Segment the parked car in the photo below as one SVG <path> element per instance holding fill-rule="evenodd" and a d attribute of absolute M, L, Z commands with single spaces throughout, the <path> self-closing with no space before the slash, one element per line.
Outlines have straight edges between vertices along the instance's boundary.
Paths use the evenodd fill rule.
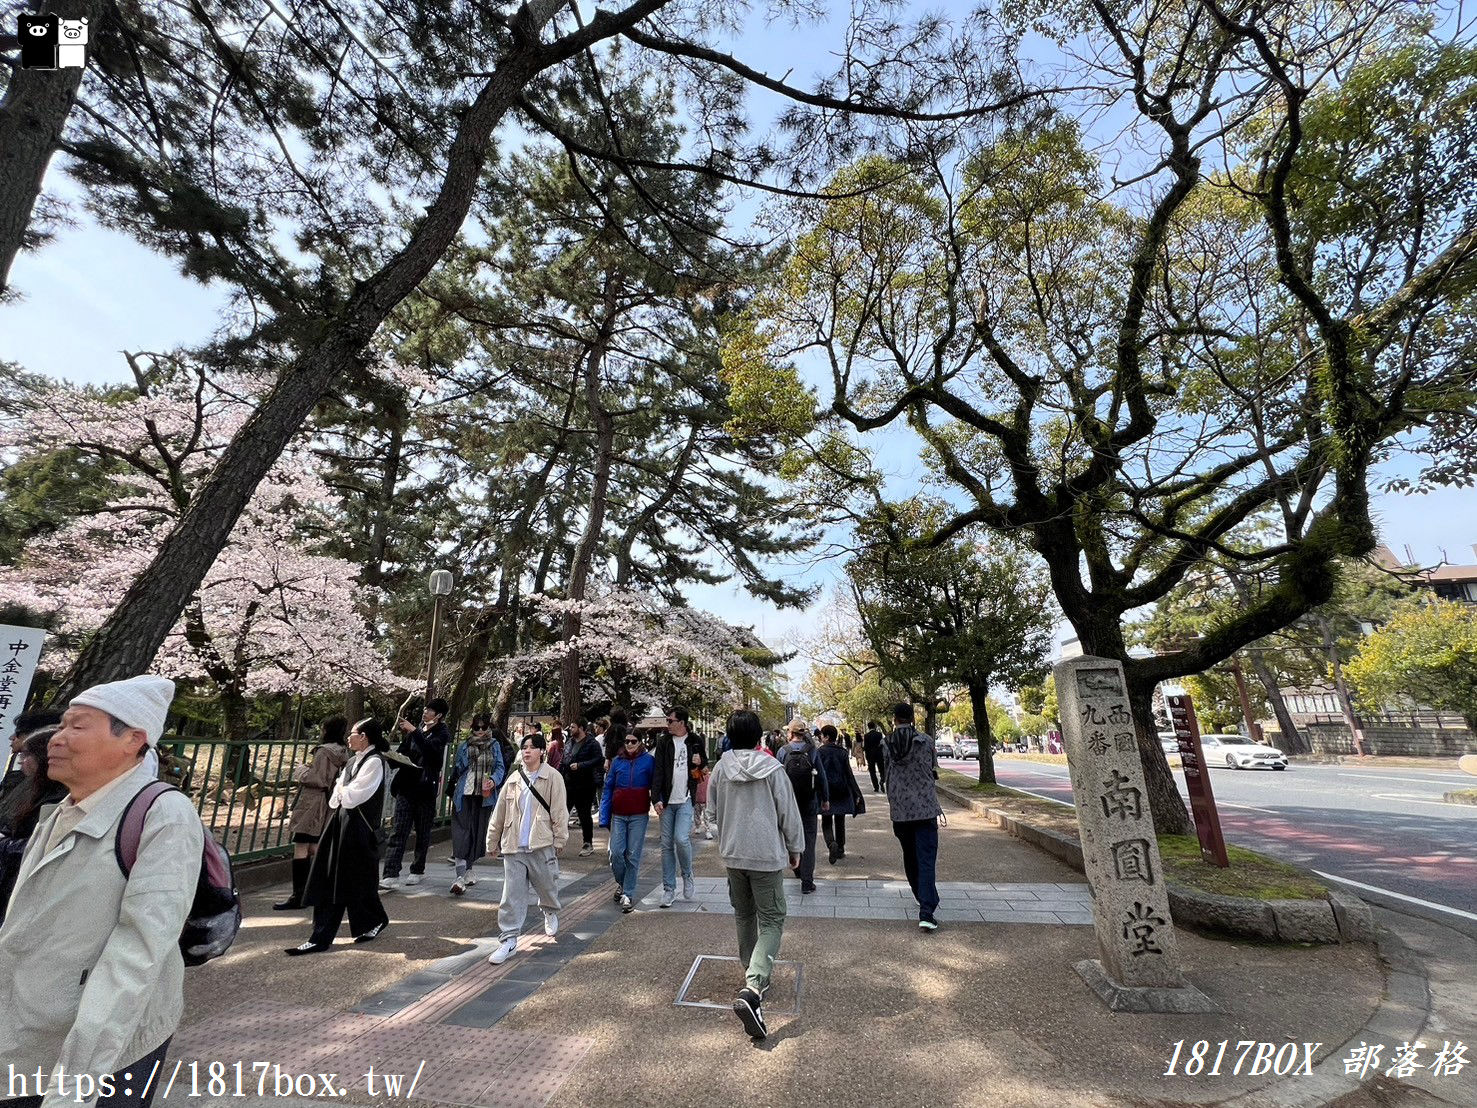
<path fill-rule="evenodd" d="M 964 759 L 973 759 L 977 760 L 979 755 L 978 748 L 978 744 L 976 740 L 966 738 L 958 741 L 957 745 L 957 757 Z"/>
<path fill-rule="evenodd" d="M 1180 753 L 1179 740 L 1174 732 L 1159 732 L 1157 736 L 1166 755 L 1176 755 Z"/>
<path fill-rule="evenodd" d="M 1288 764 L 1286 754 L 1269 745 L 1255 742 L 1238 734 L 1212 734 L 1202 736 L 1201 744 L 1206 765 L 1224 764 L 1234 769 L 1265 768 L 1285 770 Z"/>
<path fill-rule="evenodd" d="M 936 753 L 941 757 L 957 757 L 957 749 L 955 740 L 947 738 L 938 738 L 935 744 Z"/>

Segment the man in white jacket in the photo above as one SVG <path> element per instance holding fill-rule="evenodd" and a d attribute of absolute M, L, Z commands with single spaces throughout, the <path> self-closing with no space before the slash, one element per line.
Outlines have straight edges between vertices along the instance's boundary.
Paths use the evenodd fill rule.
<path fill-rule="evenodd" d="M 757 748 L 763 733 L 759 717 L 749 710 L 732 713 L 726 728 L 731 748 L 719 761 L 709 780 L 708 801 L 719 824 L 718 852 L 727 868 L 730 898 L 737 924 L 740 960 L 746 965 L 746 983 L 732 1006 L 748 1033 L 756 1040 L 768 1036 L 761 1006 L 781 943 L 787 910 L 783 887 L 783 869 L 798 866 L 804 845 L 804 828 L 791 784 L 779 761 Z"/>
<path fill-rule="evenodd" d="M 49 775 L 66 786 L 70 793 L 36 829 L 24 854 L 10 908 L 0 933 L 0 1052 L 6 1065 L 0 1091 L 16 1107 L 100 1104 L 101 1108 L 146 1108 L 159 1082 L 145 1083 L 178 1028 L 183 1008 L 183 963 L 178 941 L 195 893 L 203 847 L 203 825 L 187 797 L 178 793 L 163 794 L 147 812 L 132 873 L 125 879 L 114 851 L 117 829 L 130 800 L 155 777 L 147 755 L 158 742 L 175 686 L 165 678 L 143 676 L 93 687 L 72 699 L 49 746 Z"/>

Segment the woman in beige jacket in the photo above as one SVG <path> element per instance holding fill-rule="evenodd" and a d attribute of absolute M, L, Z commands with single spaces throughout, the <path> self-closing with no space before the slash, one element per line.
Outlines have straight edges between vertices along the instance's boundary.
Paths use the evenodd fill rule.
<path fill-rule="evenodd" d="M 504 880 L 499 910 L 500 945 L 489 957 L 490 963 L 501 964 L 513 955 L 527 913 L 530 888 L 536 892 L 544 917 L 546 936 L 555 937 L 558 928 L 557 855 L 563 850 L 568 834 L 568 811 L 563 776 L 545 764 L 546 739 L 536 732 L 523 736 L 519 763 L 507 773 L 488 831 L 487 846 L 489 855 L 503 858 Z"/>

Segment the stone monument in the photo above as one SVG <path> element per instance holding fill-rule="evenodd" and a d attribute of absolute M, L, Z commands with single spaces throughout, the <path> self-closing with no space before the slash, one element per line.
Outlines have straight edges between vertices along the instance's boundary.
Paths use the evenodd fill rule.
<path fill-rule="evenodd" d="M 1121 664 L 1113 660 L 1088 656 L 1061 661 L 1054 671 L 1069 770 L 1075 799 L 1085 871 L 1094 899 L 1094 918 L 1100 958 L 1080 961 L 1075 968 L 1093 990 L 1115 1011 L 1162 1012 L 1206 1012 L 1219 1010 L 1209 998 L 1185 981 L 1181 973 L 1175 932 Z"/>

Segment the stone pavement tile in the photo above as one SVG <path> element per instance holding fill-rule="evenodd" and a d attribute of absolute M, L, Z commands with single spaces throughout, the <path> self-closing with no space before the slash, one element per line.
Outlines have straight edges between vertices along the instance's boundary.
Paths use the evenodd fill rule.
<path fill-rule="evenodd" d="M 424 1072 L 416 1084 L 416 1098 L 446 1104 L 472 1105 L 481 1103 L 482 1092 L 501 1079 L 506 1070 L 506 1065 L 490 1068 L 473 1057 L 457 1061 L 447 1062 L 428 1072 Z"/>
<path fill-rule="evenodd" d="M 1091 912 L 1081 913 L 1074 913 L 1058 911 L 1054 913 L 1064 924 L 1073 925 L 1082 925 L 1093 926 L 1094 918 Z"/>
<path fill-rule="evenodd" d="M 788 917 L 813 918 L 835 918 L 836 912 L 836 906 L 832 904 L 823 904 L 806 902 L 799 905 L 790 905 L 788 912 Z"/>
<path fill-rule="evenodd" d="M 1010 900 L 1003 906 L 1012 911 L 1024 911 L 1047 912 L 1052 911 L 1048 904 L 1038 901 L 1028 901 Z"/>
<path fill-rule="evenodd" d="M 1016 893 L 1031 893 L 1034 897 L 1044 894 L 1055 897 L 1061 891 L 1056 883 L 994 883 L 995 890 Z"/>
<path fill-rule="evenodd" d="M 1031 911 L 1001 911 L 990 909 L 980 909 L 982 921 L 987 922 L 1022 924 L 1061 924 L 1058 918 L 1053 912 Z"/>
<path fill-rule="evenodd" d="M 558 1091 L 566 1076 L 559 1071 L 541 1070 L 526 1070 L 512 1066 L 470 1102 L 482 1108 L 531 1108 L 543 1105 Z"/>
<path fill-rule="evenodd" d="M 952 923 L 957 922 L 982 922 L 982 916 L 980 910 L 959 906 L 955 906 L 954 902 L 942 901 L 935 917 L 942 922 Z"/>

